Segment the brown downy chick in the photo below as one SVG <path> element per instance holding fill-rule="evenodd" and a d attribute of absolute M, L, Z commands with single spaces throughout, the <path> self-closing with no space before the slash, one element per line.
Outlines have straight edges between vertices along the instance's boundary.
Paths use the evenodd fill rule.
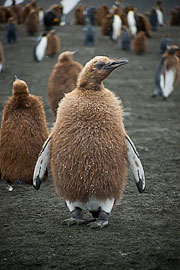
<path fill-rule="evenodd" d="M 135 53 L 137 54 L 141 54 L 147 51 L 147 38 L 144 32 L 142 31 L 141 31 L 137 33 L 132 42 L 132 47 Z"/>
<path fill-rule="evenodd" d="M 60 40 L 58 36 L 56 34 L 54 29 L 50 31 L 47 36 L 48 40 L 47 44 L 46 53 L 47 56 L 53 56 L 59 53 L 60 49 Z"/>
<path fill-rule="evenodd" d="M 33 178 L 33 171 L 40 151 L 45 140 L 47 139 L 49 131 L 47 126 L 45 114 L 42 102 L 39 97 L 29 94 L 27 85 L 24 81 L 20 80 L 15 80 L 13 84 L 12 95 L 8 100 L 4 107 L 1 125 L 0 155 L 1 172 L 2 178 L 10 183 L 15 183 L 13 182 L 20 181 L 28 184 L 32 184 Z"/>
<path fill-rule="evenodd" d="M 89 225 L 92 227 L 105 227 L 108 223 L 108 215 L 111 211 L 114 205 L 122 196 L 126 180 L 126 166 L 127 152 L 125 139 L 126 137 L 126 132 L 124 128 L 123 121 L 121 101 L 109 90 L 104 87 L 103 82 L 110 73 L 118 67 L 127 63 L 127 60 L 118 60 L 116 61 L 104 56 L 97 56 L 87 63 L 79 75 L 76 88 L 65 96 L 59 104 L 56 121 L 51 134 L 51 156 L 52 174 L 55 187 L 57 194 L 65 199 L 69 209 L 72 214 L 72 218 L 65 220 L 66 224 L 71 225 L 75 223 L 79 220 L 83 222 L 82 214 L 82 210 L 89 210 L 97 220 Z"/>
<path fill-rule="evenodd" d="M 53 116 L 56 116 L 56 109 L 57 111 L 59 101 L 64 97 L 65 93 L 72 91 L 75 87 L 78 75 L 82 69 L 82 65 L 76 61 L 73 60 L 73 56 L 75 52 L 71 51 L 68 51 L 64 52 L 59 55 L 57 64 L 55 65 L 51 74 L 49 78 L 48 87 L 48 100 Z"/>

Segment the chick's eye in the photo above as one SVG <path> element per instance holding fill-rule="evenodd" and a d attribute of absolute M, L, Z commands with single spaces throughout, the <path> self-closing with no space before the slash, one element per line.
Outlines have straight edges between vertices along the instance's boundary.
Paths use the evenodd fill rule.
<path fill-rule="evenodd" d="M 94 66 L 98 69 L 100 69 L 106 64 L 103 62 L 99 62 Z"/>

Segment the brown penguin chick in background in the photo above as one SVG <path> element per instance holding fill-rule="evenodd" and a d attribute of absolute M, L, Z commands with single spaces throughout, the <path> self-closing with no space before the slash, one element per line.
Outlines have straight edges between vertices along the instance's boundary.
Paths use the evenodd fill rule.
<path fill-rule="evenodd" d="M 141 54 L 145 52 L 146 50 L 147 52 L 147 38 L 144 32 L 142 31 L 141 31 L 137 33 L 132 42 L 132 47 L 135 53 L 137 54 Z"/>
<path fill-rule="evenodd" d="M 20 80 L 15 80 L 13 84 L 12 95 L 8 100 L 4 107 L 1 124 L 0 156 L 1 172 L 2 179 L 12 183 L 19 181 L 29 184 L 32 184 L 33 178 L 33 171 L 40 151 L 44 142 L 47 138 L 49 133 L 48 129 L 44 110 L 42 102 L 40 98 L 31 94 L 30 96 L 27 85 L 24 81 Z"/>
<path fill-rule="evenodd" d="M 55 65 L 51 74 L 49 78 L 48 85 L 48 100 L 53 116 L 56 116 L 56 111 L 58 107 L 59 101 L 64 97 L 65 93 L 72 91 L 75 87 L 78 75 L 82 69 L 82 65 L 76 61 L 73 60 L 73 54 L 76 52 L 71 51 L 68 51 L 64 52 L 59 55 L 57 64 Z"/>
<path fill-rule="evenodd" d="M 124 128 L 123 121 L 121 101 L 109 90 L 104 88 L 103 81 L 113 70 L 122 65 L 127 63 L 127 60 L 118 60 L 116 61 L 104 56 L 97 56 L 87 63 L 78 77 L 76 88 L 71 92 L 65 95 L 63 100 L 59 104 L 56 121 L 51 133 L 51 164 L 53 180 L 57 194 L 65 199 L 68 207 L 72 214 L 71 218 L 64 221 L 65 224 L 71 225 L 83 222 L 82 210 L 88 210 L 98 219 L 94 222 L 90 223 L 90 227 L 94 228 L 107 226 L 108 222 L 108 216 L 114 205 L 122 196 L 126 178 L 126 166 L 127 152 L 125 139 L 126 133 Z"/>
<path fill-rule="evenodd" d="M 47 36 L 48 40 L 47 44 L 46 53 L 47 56 L 53 56 L 59 53 L 60 49 L 60 39 L 56 34 L 54 29 L 50 31 Z"/>
<path fill-rule="evenodd" d="M 25 21 L 25 25 L 26 31 L 27 31 L 29 35 L 33 35 L 38 32 L 39 24 L 39 14 L 37 10 L 34 9 L 33 8 L 27 16 Z"/>

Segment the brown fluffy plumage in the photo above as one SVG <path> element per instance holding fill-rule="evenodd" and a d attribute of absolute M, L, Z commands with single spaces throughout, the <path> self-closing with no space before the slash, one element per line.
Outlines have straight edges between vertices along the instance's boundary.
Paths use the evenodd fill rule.
<path fill-rule="evenodd" d="M 37 10 L 34 9 L 33 8 L 27 16 L 25 21 L 25 25 L 26 31 L 27 31 L 29 35 L 33 35 L 38 32 L 39 24 L 39 14 Z"/>
<path fill-rule="evenodd" d="M 4 107 L 1 125 L 0 152 L 0 166 L 2 178 L 8 182 L 13 183 L 18 180 L 28 184 L 32 184 L 33 172 L 36 162 L 38 156 L 44 142 L 48 136 L 48 129 L 44 110 L 43 105 L 39 97 L 29 94 L 27 85 L 24 81 L 20 80 L 16 80 L 13 84 L 13 96 L 10 97 Z"/>
<path fill-rule="evenodd" d="M 47 44 L 46 53 L 47 56 L 52 56 L 59 53 L 60 49 L 60 38 L 55 34 L 55 30 L 54 29 L 50 31 L 47 36 L 48 40 Z"/>
<path fill-rule="evenodd" d="M 144 53 L 147 49 L 147 38 L 144 32 L 142 31 L 141 31 L 137 33 L 132 42 L 132 47 L 134 51 L 136 54 L 140 54 Z"/>
<path fill-rule="evenodd" d="M 64 97 L 65 93 L 72 91 L 75 87 L 78 75 L 82 69 L 82 65 L 79 63 L 75 61 L 73 61 L 73 52 L 69 51 L 67 51 L 60 54 L 58 60 L 57 64 L 54 67 L 49 79 L 48 86 L 48 101 L 53 115 L 56 116 L 56 109 L 57 111 L 59 101 Z"/>
<path fill-rule="evenodd" d="M 138 31 L 144 31 L 147 37 L 152 37 L 152 30 L 151 25 L 147 17 L 141 14 L 137 14 L 137 19 L 138 23 L 137 25 Z"/>
<path fill-rule="evenodd" d="M 105 4 L 104 4 L 100 6 L 97 10 L 95 17 L 95 24 L 99 26 L 101 26 L 102 22 L 106 15 L 108 15 L 110 11 L 109 12 L 109 7 Z"/>
<path fill-rule="evenodd" d="M 80 74 L 78 79 L 76 88 L 71 92 L 66 95 L 64 99 L 60 102 L 57 114 L 56 122 L 52 130 L 51 149 L 51 161 L 53 178 L 57 194 L 61 197 L 72 202 L 76 201 L 87 202 L 89 198 L 99 199 L 103 201 L 108 198 L 117 200 L 121 197 L 125 183 L 126 173 L 126 147 L 125 138 L 126 134 L 123 123 L 121 101 L 109 90 L 104 88 L 102 81 L 112 72 L 109 69 L 104 71 L 96 69 L 95 65 L 99 62 L 110 63 L 111 59 L 101 56 L 94 58 L 88 62 Z"/>
<path fill-rule="evenodd" d="M 73 24 L 78 25 L 84 25 L 85 23 L 84 12 L 86 8 L 86 6 L 80 4 L 75 8 L 74 15 Z"/>

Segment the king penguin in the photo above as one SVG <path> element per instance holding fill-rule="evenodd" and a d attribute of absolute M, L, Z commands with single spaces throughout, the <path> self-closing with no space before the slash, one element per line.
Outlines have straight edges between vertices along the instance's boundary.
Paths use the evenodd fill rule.
<path fill-rule="evenodd" d="M 132 8 L 131 8 L 128 13 L 127 16 L 128 25 L 130 30 L 131 36 L 134 37 L 136 35 L 137 31 L 137 27 L 136 22 L 134 9 Z"/>
<path fill-rule="evenodd" d="M 2 73 L 5 69 L 5 59 L 3 47 L 1 40 L 0 43 L 0 73 Z"/>
<path fill-rule="evenodd" d="M 40 62 L 42 61 L 45 55 L 48 42 L 48 39 L 46 33 L 43 33 L 45 34 L 39 36 L 36 40 L 34 44 L 33 51 L 33 56 L 35 60 L 35 61 Z"/>
<path fill-rule="evenodd" d="M 33 178 L 33 172 L 35 164 L 44 141 L 48 138 L 49 133 L 46 120 L 43 104 L 39 97 L 30 94 L 26 82 L 22 80 L 16 79 L 13 83 L 12 96 L 8 100 L 4 107 L 3 112 L 1 124 L 0 156 L 1 172 L 2 179 L 10 183 L 14 183 L 18 181 L 28 184 L 32 184 Z"/>
<path fill-rule="evenodd" d="M 126 60 L 117 60 L 111 59 L 105 56 L 96 56 L 87 63 L 79 75 L 75 89 L 71 92 L 67 94 L 59 104 L 56 121 L 51 133 L 44 146 L 40 154 L 35 167 L 33 179 L 34 186 L 37 190 L 40 186 L 42 177 L 47 165 L 51 160 L 52 175 L 56 191 L 59 196 L 64 198 L 71 213 L 71 218 L 64 220 L 62 224 L 70 226 L 76 224 L 88 223 L 89 228 L 102 228 L 108 225 L 108 218 L 114 206 L 122 196 L 126 180 L 126 164 L 127 158 L 134 175 L 139 192 L 143 192 L 145 187 L 145 180 L 144 171 L 140 160 L 134 145 L 131 140 L 127 135 L 123 123 L 121 101 L 109 90 L 104 87 L 103 82 L 112 71 L 121 66 L 129 62 Z M 94 220 L 89 222 L 83 218 L 83 210 L 91 212 Z"/>
<path fill-rule="evenodd" d="M 119 15 L 117 14 L 116 13 L 113 17 L 112 24 L 112 28 L 111 37 L 113 41 L 117 42 L 119 37 L 120 37 L 122 25 L 122 21 Z"/>

